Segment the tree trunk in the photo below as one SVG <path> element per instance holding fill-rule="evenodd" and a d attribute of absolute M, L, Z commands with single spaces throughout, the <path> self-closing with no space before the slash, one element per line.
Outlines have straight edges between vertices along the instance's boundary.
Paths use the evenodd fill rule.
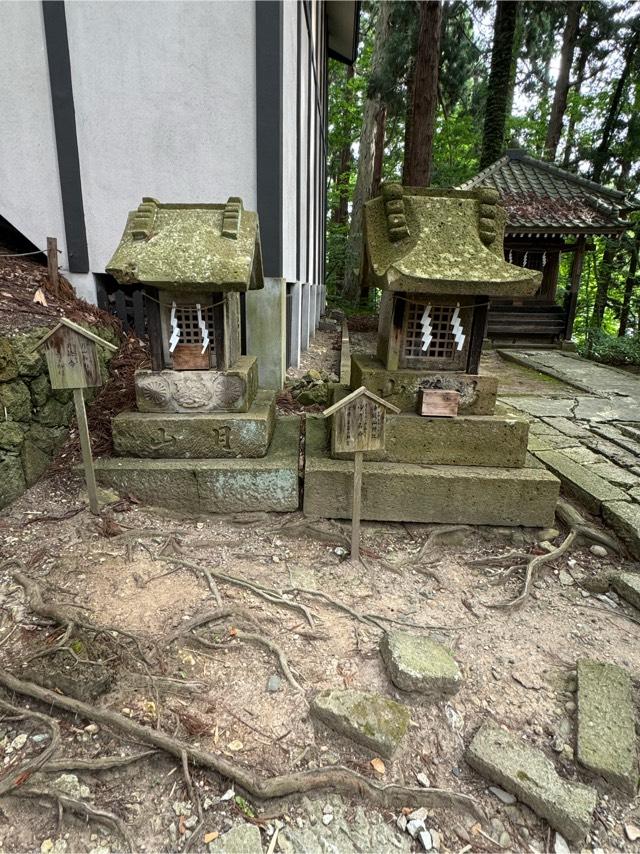
<path fill-rule="evenodd" d="M 363 205 L 370 198 L 373 180 L 376 120 L 381 104 L 380 97 L 366 98 L 363 110 L 363 119 L 360 140 L 357 176 L 352 205 L 350 228 L 345 257 L 345 269 L 342 292 L 343 297 L 352 302 L 358 300 L 362 260 L 363 233 Z M 378 3 L 376 28 L 371 67 L 371 78 L 378 73 L 382 63 L 388 35 L 390 6 L 389 0 L 382 0 Z"/>
<path fill-rule="evenodd" d="M 601 141 L 594 155 L 592 178 L 595 182 L 600 182 L 603 170 L 609 156 L 609 149 L 620 111 L 621 103 L 640 42 L 640 27 L 633 36 L 626 49 L 623 69 L 615 89 L 603 127 Z"/>
<path fill-rule="evenodd" d="M 438 0 L 422 0 L 420 7 L 420 20 L 410 113 L 410 129 L 404 156 L 404 181 L 409 186 L 427 187 L 431 181 L 433 143 L 438 102 L 438 77 L 440 54 L 442 15 L 442 3 Z"/>
<path fill-rule="evenodd" d="M 491 63 L 483 133 L 482 150 L 480 161 L 480 170 L 484 169 L 500 157 L 503 151 L 509 94 L 509 85 L 511 73 L 518 4 L 509 0 L 498 0 L 495 19 Z"/>
<path fill-rule="evenodd" d="M 415 67 L 415 57 L 410 63 L 406 81 L 406 107 L 404 137 L 404 145 L 403 147 L 404 153 L 402 173 L 402 181 L 403 185 L 408 185 L 406 178 L 407 159 L 406 154 L 408 150 L 412 132 L 412 109 L 414 97 Z"/>
<path fill-rule="evenodd" d="M 349 177 L 351 173 L 353 158 L 351 143 L 348 139 L 340 150 L 337 160 L 337 167 L 338 173 L 336 177 L 336 182 L 338 190 L 338 202 L 332 212 L 332 222 L 337 225 L 345 224 L 348 219 L 348 206 L 350 191 Z M 348 83 L 354 76 L 355 72 L 354 65 L 349 65 L 346 70 L 346 79 Z"/>
<path fill-rule="evenodd" d="M 371 196 L 375 197 L 379 195 L 382 181 L 384 154 L 386 119 L 387 113 L 385 105 L 381 105 L 376 116 L 376 121 L 374 147 L 374 160 Z"/>
<path fill-rule="evenodd" d="M 560 66 L 555 88 L 554 95 L 545 143 L 545 158 L 554 162 L 561 136 L 563 119 L 566 110 L 570 81 L 570 74 L 578 32 L 581 3 L 569 0 L 566 22 L 564 30 L 560 61 Z"/>
<path fill-rule="evenodd" d="M 640 238 L 640 231 L 637 231 L 635 237 L 632 249 L 622 302 L 619 325 L 618 336 L 621 337 L 625 336 L 628 327 L 631 299 L 636 286 L 638 285 L 637 275 L 638 271 L 638 261 Z"/>
<path fill-rule="evenodd" d="M 597 287 L 593 311 L 591 319 L 591 326 L 593 330 L 601 330 L 608 298 L 608 294 L 613 278 L 613 270 L 620 246 L 617 242 L 609 241 L 605 249 L 599 270 L 597 282 Z"/>
<path fill-rule="evenodd" d="M 575 142 L 575 137 L 576 127 L 578 120 L 579 109 L 577 103 L 577 98 L 580 94 L 583 85 L 588 54 L 586 47 L 582 46 L 579 53 L 576 70 L 576 78 L 573 86 L 576 97 L 576 101 L 570 110 L 562 164 L 564 168 L 568 168 L 571 163 L 571 158 Z M 590 27 L 590 21 L 588 16 L 584 27 Z"/>

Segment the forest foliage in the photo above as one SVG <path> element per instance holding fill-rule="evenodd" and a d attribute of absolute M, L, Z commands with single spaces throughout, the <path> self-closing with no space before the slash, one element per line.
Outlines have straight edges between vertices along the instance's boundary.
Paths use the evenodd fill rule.
<path fill-rule="evenodd" d="M 381 180 L 394 179 L 420 185 L 457 186 L 499 157 L 508 148 L 522 148 L 535 157 L 550 160 L 575 173 L 635 196 L 640 172 L 640 3 L 635 0 L 616 2 L 573 2 L 458 0 L 452 2 L 365 0 L 361 13 L 360 48 L 355 68 L 330 60 L 327 284 L 335 296 L 356 304 L 361 245 L 361 223 L 352 221 L 352 199 L 365 200 L 378 192 Z M 585 263 L 574 335 L 593 356 L 625 362 L 636 360 L 640 345 L 622 341 L 604 345 L 607 336 L 640 337 L 638 259 L 639 230 L 630 229 L 619 242 L 597 237 Z M 568 258 L 563 258 L 559 298 L 568 279 Z M 361 163 L 361 151 L 366 151 L 367 163 Z"/>

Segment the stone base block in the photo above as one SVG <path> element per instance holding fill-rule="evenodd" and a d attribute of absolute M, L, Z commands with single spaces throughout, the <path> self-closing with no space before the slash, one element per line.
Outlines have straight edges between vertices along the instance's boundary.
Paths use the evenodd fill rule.
<path fill-rule="evenodd" d="M 241 413 L 220 412 L 187 414 L 136 412 L 131 411 L 121 413 L 112 420 L 113 441 L 115 453 L 120 456 L 172 459 L 221 458 L 257 458 L 266 456 L 272 438 L 275 421 L 275 392 L 260 390 L 249 410 Z"/>
<path fill-rule="evenodd" d="M 427 465 L 486 466 L 517 468 L 525 465 L 529 424 L 525 419 L 515 417 L 479 416 L 459 416 L 452 418 L 432 418 L 409 414 L 388 416 L 385 420 L 385 450 L 365 453 L 364 460 L 392 462 L 404 462 Z M 332 457 L 339 459 L 353 458 L 353 454 L 335 453 L 332 440 Z"/>
<path fill-rule="evenodd" d="M 620 500 L 614 500 L 603 503 L 602 508 L 602 513 L 605 523 L 614 530 L 617 535 L 624 541 L 630 552 L 636 559 L 640 559 L 640 507 L 637 503 Z"/>
<path fill-rule="evenodd" d="M 134 495 L 143 503 L 160 506 L 184 513 L 230 513 L 256 511 L 296 511 L 299 506 L 299 476 L 298 467 L 299 417 L 278 418 L 269 452 L 262 459 L 204 459 L 190 460 L 168 459 L 114 458 L 98 459 L 95 464 L 98 483 L 114 488 L 121 493 Z"/>
<path fill-rule="evenodd" d="M 417 412 L 418 396 L 420 388 L 441 388 L 460 391 L 461 395 L 459 413 L 466 415 L 492 415 L 495 408 L 497 389 L 497 378 L 492 376 L 472 375 L 461 372 L 445 371 L 436 372 L 405 369 L 390 371 L 374 356 L 363 354 L 355 354 L 351 360 L 351 386 L 353 390 L 363 386 L 405 412 Z"/>
<path fill-rule="evenodd" d="M 227 371 L 205 370 L 164 370 L 160 371 L 138 370 L 135 374 L 136 405 L 141 412 L 170 412 L 190 414 L 217 411 L 247 412 L 255 398 L 258 386 L 258 370 L 256 357 L 242 355 Z"/>
<path fill-rule="evenodd" d="M 406 463 L 366 462 L 363 467 L 362 518 L 366 520 L 485 525 L 549 527 L 553 524 L 560 483 L 554 475 L 542 468 L 507 469 L 494 467 L 438 466 L 417 465 Z M 304 503 L 305 515 L 350 519 L 352 503 L 353 465 L 350 461 L 334 460 L 328 456 L 324 426 L 315 419 L 307 419 Z"/>

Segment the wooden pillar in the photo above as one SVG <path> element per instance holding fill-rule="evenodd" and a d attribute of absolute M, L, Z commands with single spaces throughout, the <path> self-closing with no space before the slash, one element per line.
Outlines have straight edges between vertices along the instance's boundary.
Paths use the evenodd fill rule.
<path fill-rule="evenodd" d="M 485 336 L 487 324 L 489 308 L 489 297 L 485 296 L 481 296 L 476 298 L 474 307 L 472 323 L 470 333 L 470 343 L 468 352 L 467 367 L 466 372 L 470 374 L 478 374 L 482 347 Z"/>
<path fill-rule="evenodd" d="M 84 469 L 90 510 L 92 514 L 98 515 L 99 511 L 96 482 L 91 450 L 87 419 L 82 388 L 73 388 L 73 395 Z"/>
<path fill-rule="evenodd" d="M 157 371 L 163 370 L 165 366 L 162 337 L 161 312 L 159 301 L 159 293 L 157 288 L 146 287 L 145 290 L 145 306 L 147 325 L 147 333 L 149 341 L 152 370 Z"/>
<path fill-rule="evenodd" d="M 565 299 L 565 320 L 564 341 L 570 341 L 572 337 L 572 333 L 577 307 L 578 296 L 581 280 L 582 271 L 584 262 L 586 238 L 580 235 L 577 240 L 572 262 L 570 278 L 570 286 Z"/>
<path fill-rule="evenodd" d="M 59 298 L 59 279 L 57 238 L 47 237 L 47 250 L 48 272 L 49 279 L 51 286 L 51 292 L 55 298 Z"/>
<path fill-rule="evenodd" d="M 363 451 L 355 451 L 354 456 L 354 469 L 353 492 L 352 515 L 351 546 L 351 562 L 358 563 L 360 559 L 360 527 L 361 505 L 362 481 L 362 475 Z"/>
<path fill-rule="evenodd" d="M 225 350 L 225 341 L 224 337 L 225 329 L 224 305 L 225 295 L 219 292 L 213 292 L 211 296 L 213 308 L 212 307 L 214 332 L 214 351 L 217 370 L 224 371 L 228 369 Z"/>

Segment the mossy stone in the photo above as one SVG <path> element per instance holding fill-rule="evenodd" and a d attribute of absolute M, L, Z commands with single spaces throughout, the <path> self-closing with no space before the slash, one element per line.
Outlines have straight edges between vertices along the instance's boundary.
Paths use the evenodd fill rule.
<path fill-rule="evenodd" d="M 11 382 L 0 384 L 0 418 L 6 418 L 7 416 L 14 421 L 29 421 L 31 417 L 31 397 L 27 385 L 19 379 Z"/>
<path fill-rule="evenodd" d="M 35 377 L 30 384 L 30 391 L 33 405 L 37 410 L 44 406 L 48 398 L 52 395 L 52 391 L 49 379 L 47 373 L 42 373 Z"/>
<path fill-rule="evenodd" d="M 20 459 L 18 456 L 8 456 L 0 460 L 0 509 L 6 507 L 22 494 L 26 489 L 26 484 Z"/>
<path fill-rule="evenodd" d="M 9 339 L 0 339 L 0 382 L 6 382 L 15 379 L 18 375 L 18 369 L 15 357 Z"/>
<path fill-rule="evenodd" d="M 41 450 L 32 442 L 27 439 L 23 443 L 21 451 L 21 457 L 24 476 L 27 487 L 30 487 L 37 482 L 47 469 L 51 458 Z"/>
<path fill-rule="evenodd" d="M 39 340 L 49 331 L 49 327 L 37 327 L 24 333 L 20 333 L 11 338 L 11 346 L 17 366 L 18 373 L 21 377 L 28 378 L 36 377 L 37 375 L 46 371 L 46 361 L 41 350 L 33 350 Z"/>
<path fill-rule="evenodd" d="M 73 409 L 73 402 L 63 403 L 51 396 L 37 414 L 37 418 L 40 423 L 46 426 L 56 427 L 69 425 Z"/>
<path fill-rule="evenodd" d="M 352 690 L 328 690 L 320 693 L 315 697 L 311 705 L 312 714 L 335 731 L 385 757 L 391 757 L 397 749 L 406 733 L 410 720 L 410 713 L 408 708 L 382 695 Z"/>
<path fill-rule="evenodd" d="M 462 685 L 462 676 L 458 665 L 448 649 L 427 637 L 400 631 L 391 631 L 384 635 L 380 644 L 381 654 L 393 683 L 402 690 L 426 694 L 434 697 L 456 693 Z"/>
<path fill-rule="evenodd" d="M 13 421 L 0 421 L 0 450 L 17 451 L 23 443 L 24 437 L 24 433 L 19 424 Z"/>
<path fill-rule="evenodd" d="M 30 441 L 45 454 L 51 456 L 63 445 L 68 433 L 67 427 L 48 427 L 33 421 L 24 437 Z"/>

